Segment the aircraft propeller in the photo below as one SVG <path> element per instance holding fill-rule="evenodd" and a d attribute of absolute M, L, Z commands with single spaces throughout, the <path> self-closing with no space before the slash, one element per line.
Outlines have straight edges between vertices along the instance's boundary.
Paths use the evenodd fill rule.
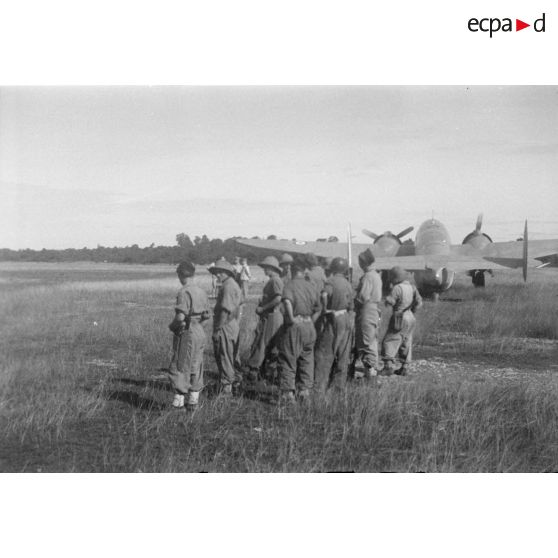
<path fill-rule="evenodd" d="M 411 226 L 406 228 L 397 234 L 390 233 L 392 231 L 387 231 L 381 235 L 379 235 L 369 230 L 365 229 L 362 230 L 362 233 L 368 236 L 374 240 L 378 240 L 382 236 L 393 236 L 399 240 L 415 229 Z"/>
<path fill-rule="evenodd" d="M 480 213 L 477 218 L 475 229 L 475 233 L 477 234 L 481 234 L 481 230 L 483 217 L 483 213 Z"/>

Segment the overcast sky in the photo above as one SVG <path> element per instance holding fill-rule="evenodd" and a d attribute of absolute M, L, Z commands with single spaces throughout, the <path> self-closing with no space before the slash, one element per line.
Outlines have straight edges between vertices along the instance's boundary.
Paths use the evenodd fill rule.
<path fill-rule="evenodd" d="M 446 224 L 455 244 L 473 229 L 478 212 L 484 212 L 484 230 L 496 240 L 514 239 L 521 234 L 524 218 L 529 218 L 532 238 L 558 237 L 558 87 L 468 87 L 388 87 L 204 88 L 158 87 L 0 88 L 0 248 L 52 248 L 163 244 L 174 244 L 176 233 L 217 237 L 268 235 L 309 240 L 331 235 L 344 236 L 348 220 L 359 240 L 364 241 L 359 229 L 398 231 L 410 225 L 417 227 L 432 214 Z"/>

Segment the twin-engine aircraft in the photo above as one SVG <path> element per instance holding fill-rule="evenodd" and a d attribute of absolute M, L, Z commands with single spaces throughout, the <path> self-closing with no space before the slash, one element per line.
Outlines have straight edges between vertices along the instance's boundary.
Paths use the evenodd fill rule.
<path fill-rule="evenodd" d="M 489 236 L 481 231 L 482 214 L 478 217 L 475 230 L 468 234 L 460 245 L 452 245 L 447 228 L 438 220 L 433 218 L 423 222 L 417 231 L 414 244 L 401 242 L 401 238 L 413 230 L 411 226 L 396 235 L 388 231 L 380 235 L 364 230 L 363 232 L 374 239 L 373 245 L 352 242 L 349 231 L 347 243 L 335 242 L 311 242 L 280 240 L 238 239 L 238 243 L 269 253 L 281 254 L 286 252 L 292 255 L 312 253 L 320 257 L 348 257 L 350 262 L 357 261 L 358 254 L 367 248 L 371 249 L 376 258 L 375 267 L 379 270 L 388 270 L 398 265 L 413 273 L 415 283 L 423 295 L 436 296 L 450 288 L 454 280 L 455 274 L 465 272 L 472 274 L 492 270 L 511 268 L 522 268 L 524 281 L 526 281 L 528 267 L 537 267 L 558 266 L 558 239 L 548 240 L 528 240 L 527 220 L 522 240 L 506 242 L 493 242 Z"/>

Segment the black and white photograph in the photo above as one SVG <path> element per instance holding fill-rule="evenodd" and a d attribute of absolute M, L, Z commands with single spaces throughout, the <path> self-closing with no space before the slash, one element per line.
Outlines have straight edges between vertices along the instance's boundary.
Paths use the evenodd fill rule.
<path fill-rule="evenodd" d="M 234 0 L 100 0 L 0 1 L 0 472 L 2 556 L 132 556 L 384 556 L 395 557 L 546 556 L 554 550 L 556 476 L 558 462 L 558 76 L 555 16 L 549 3 L 502 0 L 460 2 L 344 0 Z"/>
<path fill-rule="evenodd" d="M 1 87 L 0 96 L 1 263 L 3 352 L 1 470 L 7 472 L 550 472 L 558 469 L 558 216 L 558 88 L 554 86 L 271 86 Z"/>

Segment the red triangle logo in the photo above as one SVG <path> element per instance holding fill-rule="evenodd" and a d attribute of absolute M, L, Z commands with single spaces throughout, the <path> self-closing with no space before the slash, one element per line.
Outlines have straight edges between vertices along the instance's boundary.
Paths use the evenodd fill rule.
<path fill-rule="evenodd" d="M 526 28 L 530 26 L 530 24 L 528 24 L 518 19 L 516 19 L 516 31 L 519 31 Z"/>

